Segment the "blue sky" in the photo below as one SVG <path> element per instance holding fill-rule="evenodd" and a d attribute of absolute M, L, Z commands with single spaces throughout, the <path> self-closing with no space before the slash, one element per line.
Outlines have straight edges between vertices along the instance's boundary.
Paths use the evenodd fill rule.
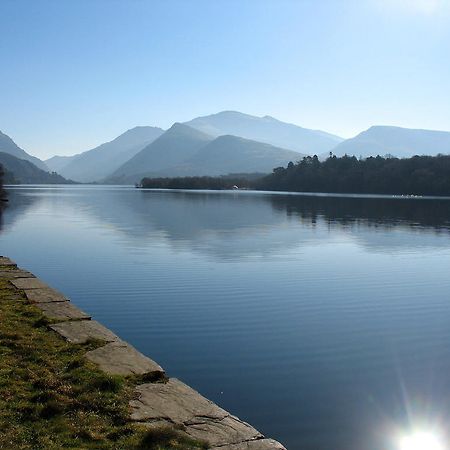
<path fill-rule="evenodd" d="M 322 129 L 348 138 L 375 124 L 396 125 L 408 127 L 450 130 L 450 0 L 63 0 L 0 0 L 0 128 L 31 154 L 44 158 L 57 154 L 73 154 L 96 146 L 137 125 L 153 125 L 168 128 L 172 123 L 224 110 L 237 110 L 257 115 L 270 115 L 305 127 Z"/>

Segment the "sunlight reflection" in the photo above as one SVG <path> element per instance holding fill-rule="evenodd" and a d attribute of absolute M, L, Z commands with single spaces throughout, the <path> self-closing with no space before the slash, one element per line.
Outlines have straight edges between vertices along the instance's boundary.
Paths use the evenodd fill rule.
<path fill-rule="evenodd" d="M 428 432 L 419 432 L 419 431 L 403 437 L 400 439 L 400 443 L 399 450 L 446 450 L 442 442 L 438 436 L 432 433 Z"/>

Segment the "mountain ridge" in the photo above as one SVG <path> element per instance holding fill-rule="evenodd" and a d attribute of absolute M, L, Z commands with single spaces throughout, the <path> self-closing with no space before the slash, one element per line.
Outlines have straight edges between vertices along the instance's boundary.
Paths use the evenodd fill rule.
<path fill-rule="evenodd" d="M 285 122 L 268 115 L 261 117 L 254 116 L 236 111 L 229 110 L 205 116 L 201 116 L 184 123 L 187 125 L 200 130 L 215 137 L 222 135 L 231 135 L 270 144 L 277 147 L 295 151 L 305 154 L 321 154 L 329 151 L 339 143 L 343 141 L 343 138 L 320 130 L 315 130 L 304 128 L 294 124 Z"/>
<path fill-rule="evenodd" d="M 0 151 L 30 162 L 42 170 L 48 171 L 47 165 L 40 159 L 29 154 L 24 150 L 17 145 L 11 137 L 4 133 L 0 131 Z"/>
<path fill-rule="evenodd" d="M 57 167 L 53 164 L 60 164 L 59 171 L 62 175 L 80 182 L 90 182 L 100 180 L 108 176 L 123 164 L 129 160 L 146 146 L 155 140 L 164 132 L 161 128 L 148 126 L 137 126 L 126 131 L 115 138 L 94 148 L 68 158 L 69 160 L 64 161 L 64 157 L 59 156 L 51 158 L 53 167 Z"/>
<path fill-rule="evenodd" d="M 450 154 L 450 132 L 435 130 L 417 129 L 394 126 L 375 125 L 360 133 L 354 137 L 346 140 L 339 144 L 331 151 L 338 156 L 343 156 L 344 154 L 364 157 L 381 155 L 379 156 L 392 155 L 398 157 L 410 157 L 416 155 L 436 155 L 440 153 L 445 154 Z"/>

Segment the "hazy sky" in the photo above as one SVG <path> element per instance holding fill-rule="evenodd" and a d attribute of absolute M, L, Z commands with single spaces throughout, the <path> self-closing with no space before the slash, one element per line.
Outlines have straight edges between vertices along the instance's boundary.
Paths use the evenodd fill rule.
<path fill-rule="evenodd" d="M 450 130 L 450 0 L 77 0 L 0 0 L 0 128 L 26 150 L 42 159 L 57 154 L 71 154 L 94 147 L 137 125 L 170 126 L 173 122 L 230 109 L 257 115 L 269 115 L 306 127 L 322 129 L 348 138 L 374 124 L 389 124 L 410 127 Z"/>

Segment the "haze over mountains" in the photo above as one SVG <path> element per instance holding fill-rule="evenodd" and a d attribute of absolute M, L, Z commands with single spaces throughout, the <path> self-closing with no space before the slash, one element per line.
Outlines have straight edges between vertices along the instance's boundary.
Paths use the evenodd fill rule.
<path fill-rule="evenodd" d="M 286 164 L 291 160 L 299 160 L 303 155 L 293 151 L 279 148 L 267 144 L 229 135 L 215 138 L 184 124 L 177 123 L 157 139 L 143 149 L 115 172 L 109 179 L 110 182 L 138 182 L 145 176 L 182 176 L 205 175 L 218 175 L 241 172 L 269 172 L 276 166 Z"/>
<path fill-rule="evenodd" d="M 215 114 L 196 118 L 184 123 L 176 123 L 166 131 L 156 127 L 146 126 L 132 128 L 114 139 L 95 148 L 73 156 L 55 156 L 44 162 L 30 155 L 16 145 L 12 139 L 0 132 L 0 151 L 29 162 L 47 172 L 49 168 L 67 178 L 82 182 L 119 183 L 127 184 L 138 183 L 144 177 L 215 175 L 225 175 L 231 173 L 269 173 L 277 166 L 286 166 L 289 161 L 296 162 L 306 155 L 317 155 L 323 158 L 331 152 L 339 157 L 345 154 L 359 157 L 392 155 L 398 157 L 408 157 L 418 155 L 450 154 L 450 132 L 412 129 L 387 126 L 374 126 L 352 138 L 346 140 L 323 131 L 308 129 L 282 122 L 269 116 L 257 117 L 233 111 L 225 111 Z"/>
<path fill-rule="evenodd" d="M 351 155 L 366 157 L 380 155 L 380 156 L 391 155 L 402 158 L 411 157 L 415 155 L 436 155 L 440 153 L 445 154 L 450 153 L 450 132 L 415 129 L 411 129 L 389 126 L 374 126 L 354 137 L 347 140 L 336 146 L 332 151 L 336 156 Z"/>
<path fill-rule="evenodd" d="M 199 130 L 211 136 L 216 137 L 223 135 L 232 135 L 270 144 L 278 147 L 296 151 L 305 154 L 320 154 L 328 152 L 345 139 L 322 131 L 308 129 L 280 121 L 270 116 L 258 117 L 253 116 L 234 111 L 224 111 L 219 113 L 207 116 L 199 117 L 185 123 L 186 125 Z"/>
<path fill-rule="evenodd" d="M 53 157 L 46 161 L 47 165 L 67 178 L 82 182 L 89 182 L 101 180 L 108 176 L 124 163 L 130 159 L 148 144 L 160 136 L 164 132 L 161 128 L 146 126 L 140 126 L 127 131 L 111 141 L 103 144 L 93 149 L 71 157 Z"/>
<path fill-rule="evenodd" d="M 56 173 L 50 173 L 37 167 L 36 165 L 25 159 L 20 159 L 8 153 L 0 152 L 0 164 L 3 168 L 4 174 L 4 184 L 64 184 L 69 182 Z"/>
<path fill-rule="evenodd" d="M 44 162 L 37 158 L 28 154 L 15 143 L 9 136 L 5 134 L 0 131 L 0 152 L 4 152 L 21 159 L 29 161 L 42 170 L 47 171 L 48 168 Z"/>

